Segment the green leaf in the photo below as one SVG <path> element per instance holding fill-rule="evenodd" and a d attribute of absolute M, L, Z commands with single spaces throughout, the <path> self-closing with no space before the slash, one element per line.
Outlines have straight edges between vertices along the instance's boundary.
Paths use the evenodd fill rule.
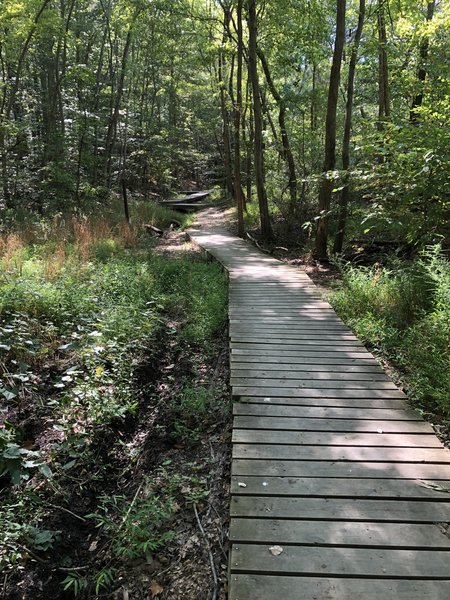
<path fill-rule="evenodd" d="M 46 463 L 43 463 L 39 465 L 39 470 L 47 479 L 51 479 L 53 477 L 53 473 L 50 468 Z"/>
<path fill-rule="evenodd" d="M 11 400 L 17 397 L 17 394 L 10 390 L 5 388 L 1 388 L 0 392 L 6 400 Z"/>

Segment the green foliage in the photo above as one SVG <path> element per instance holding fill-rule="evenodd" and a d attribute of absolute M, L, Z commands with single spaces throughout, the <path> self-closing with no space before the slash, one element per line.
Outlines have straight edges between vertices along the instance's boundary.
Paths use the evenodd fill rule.
<path fill-rule="evenodd" d="M 370 159 L 370 164 L 360 165 L 355 175 L 357 189 L 361 190 L 363 197 L 367 200 L 368 208 L 362 221 L 363 232 L 379 236 L 383 233 L 396 240 L 403 240 L 423 247 L 427 244 L 439 241 L 442 238 L 450 239 L 449 219 L 450 215 L 450 201 L 448 194 L 450 183 L 450 160 L 448 154 L 446 134 L 449 124 L 443 113 L 439 114 L 437 107 L 431 108 L 422 107 L 418 112 L 420 119 L 416 126 L 408 123 L 398 126 L 390 126 L 383 135 L 373 138 L 370 145 L 367 140 L 361 151 Z M 439 108 L 444 112 L 444 105 Z M 373 161 L 375 155 L 378 159 Z"/>
<path fill-rule="evenodd" d="M 43 499 L 57 495 L 57 504 L 64 503 L 64 489 L 69 481 L 82 493 L 118 473 L 113 465 L 117 454 L 125 445 L 120 437 L 105 457 L 99 457 L 102 435 L 115 436 L 116 431 L 139 418 L 140 411 L 154 391 L 151 384 L 158 376 L 159 356 L 170 351 L 174 357 L 188 353 L 191 346 L 201 350 L 205 359 L 214 352 L 214 342 L 226 322 L 227 294 L 223 274 L 215 264 L 207 264 L 192 253 L 173 258 L 152 253 L 152 242 L 143 234 L 106 220 L 85 218 L 67 222 L 44 223 L 6 236 L 0 245 L 2 273 L 0 281 L 0 342 L 2 417 L 6 417 L 0 431 L 0 475 L 7 487 L 0 508 L 0 527 L 8 545 L 0 550 L 0 566 L 13 573 L 24 567 L 28 549 L 42 555 L 58 544 L 58 532 L 45 525 L 51 514 Z M 149 480 L 133 500 L 122 493 L 104 494 L 91 517 L 113 552 L 113 566 L 97 563 L 91 573 L 69 572 L 62 586 L 77 596 L 109 589 L 117 566 L 156 550 L 172 539 L 171 523 L 177 502 L 201 501 L 206 495 L 203 480 L 174 472 L 174 493 L 166 480 L 155 488 Z M 180 413 L 171 405 L 167 407 L 173 422 L 191 413 L 196 437 L 207 424 L 206 411 L 212 405 L 201 385 L 198 400 L 187 389 L 193 378 L 183 373 L 185 392 Z M 51 441 L 40 448 L 39 436 L 25 432 L 18 414 L 31 414 L 44 426 Z M 30 490 L 41 489 L 42 497 L 30 498 Z M 156 210 L 155 219 L 163 218 Z M 42 232 L 40 243 L 36 231 Z M 28 235 L 34 242 L 27 245 Z"/>
<path fill-rule="evenodd" d="M 203 432 L 207 427 L 207 425 L 223 408 L 217 399 L 217 394 L 212 390 L 201 385 L 186 384 L 181 390 L 179 395 L 175 397 L 172 403 L 172 410 L 174 417 L 174 433 L 175 437 L 185 442 L 195 443 L 200 440 Z"/>
<path fill-rule="evenodd" d="M 7 572 L 13 569 L 22 568 L 22 563 L 29 550 L 39 553 L 49 551 L 60 538 L 60 531 L 50 530 L 42 527 L 41 523 L 43 515 L 42 499 L 34 492 L 25 490 L 12 505 L 4 499 L 0 502 L 0 529 L 2 533 L 2 544 L 0 548 L 0 570 Z"/>
<path fill-rule="evenodd" d="M 108 536 L 111 542 L 113 552 L 118 556 L 130 560 L 143 557 L 147 554 L 157 550 L 173 539 L 174 535 L 172 531 L 166 529 L 176 509 L 175 501 L 170 497 L 163 500 L 153 493 L 150 486 L 141 494 L 139 489 L 131 504 L 125 496 L 102 496 L 100 499 L 98 512 L 86 516 L 94 521 L 103 534 Z"/>
<path fill-rule="evenodd" d="M 366 268 L 342 265 L 343 287 L 331 294 L 330 301 L 339 314 L 363 341 L 393 363 L 399 370 L 409 389 L 411 398 L 424 410 L 438 412 L 450 417 L 450 359 L 448 351 L 450 340 L 450 264 L 440 251 L 439 246 L 425 250 L 421 257 L 408 266 L 394 263 L 389 269 L 380 267 Z"/>

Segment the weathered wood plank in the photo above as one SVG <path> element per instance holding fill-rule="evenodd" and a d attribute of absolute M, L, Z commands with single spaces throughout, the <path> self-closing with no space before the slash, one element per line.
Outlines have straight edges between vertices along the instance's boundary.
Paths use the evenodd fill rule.
<path fill-rule="evenodd" d="M 325 392 L 316 388 L 308 388 L 300 389 L 296 387 L 289 388 L 271 387 L 241 386 L 235 386 L 233 389 L 233 394 L 238 397 L 247 396 L 261 396 L 267 398 L 275 397 L 294 398 L 369 398 L 374 399 L 378 398 L 393 399 L 399 399 L 406 398 L 402 391 L 397 389 L 387 390 L 347 389 L 337 388 L 329 389 Z"/>
<path fill-rule="evenodd" d="M 285 546 L 283 552 L 278 556 L 272 556 L 268 546 L 252 544 L 233 545 L 230 563 L 232 572 L 259 572 L 267 574 L 280 573 L 300 573 L 311 576 L 359 576 L 387 578 L 392 577 L 401 577 L 413 579 L 428 578 L 439 578 L 449 580 L 449 556 L 447 551 L 353 548 L 335 548 L 291 546 Z"/>
<path fill-rule="evenodd" d="M 273 371 L 278 372 L 281 378 L 283 372 L 302 373 L 309 374 L 315 378 L 329 378 L 333 375 L 338 375 L 338 378 L 346 378 L 350 375 L 360 375 L 366 377 L 375 376 L 382 376 L 388 378 L 380 366 L 369 364 L 356 364 L 352 363 L 346 364 L 337 364 L 325 365 L 319 364 L 267 363 L 261 364 L 259 368 L 254 364 L 241 361 L 238 357 L 231 357 L 230 361 L 233 372 L 240 376 L 244 376 L 240 371 L 250 372 L 251 374 L 262 373 L 272 374 Z M 266 377 L 271 375 L 263 375 Z"/>
<path fill-rule="evenodd" d="M 233 448 L 233 458 L 276 460 L 346 461 L 389 462 L 410 462 L 439 463 L 446 464 L 450 463 L 450 451 L 440 448 L 418 448 L 349 446 L 285 445 L 246 443 L 234 443 Z"/>
<path fill-rule="evenodd" d="M 232 496 L 231 501 L 231 517 L 245 517 L 283 519 L 312 519 L 323 520 L 390 522 L 429 523 L 447 523 L 450 519 L 450 501 L 381 500 L 376 498 L 366 499 L 277 497 Z"/>
<path fill-rule="evenodd" d="M 450 580 L 440 580 L 378 579 L 354 579 L 344 578 L 288 576 L 274 576 L 257 574 L 233 574 L 230 578 L 230 600 L 266 600 L 270 599 L 297 600 L 387 600 L 447 600 Z"/>
<path fill-rule="evenodd" d="M 329 370 L 329 365 L 341 365 L 343 368 L 337 370 L 341 370 L 349 368 L 353 366 L 362 368 L 371 367 L 381 368 L 379 363 L 367 352 L 354 354 L 360 354 L 360 358 L 352 358 L 342 357 L 338 354 L 333 354 L 328 358 L 323 356 L 323 353 L 319 356 L 313 353 L 307 352 L 296 353 L 295 351 L 291 351 L 284 353 L 278 353 L 267 351 L 257 351 L 235 350 L 230 353 L 230 360 L 232 364 L 237 363 L 264 363 L 263 368 L 266 368 L 266 363 L 274 365 L 273 369 L 280 365 L 286 365 L 307 370 L 309 368 L 314 371 Z"/>
<path fill-rule="evenodd" d="M 319 521 L 234 518 L 231 522 L 230 531 L 230 540 L 234 543 L 254 543 L 275 544 L 283 546 L 286 544 L 349 547 L 378 547 L 382 548 L 395 547 L 405 549 L 450 549 L 450 538 L 444 534 L 440 527 L 434 524 L 377 523 L 365 522 L 355 522 L 345 523 L 333 521 L 329 522 Z"/>
<path fill-rule="evenodd" d="M 316 349 L 312 348 L 302 349 L 297 346 L 290 349 L 285 346 L 280 347 L 268 346 L 261 344 L 243 344 L 235 343 L 231 350 L 231 358 L 245 356 L 254 358 L 269 357 L 272 362 L 278 361 L 282 363 L 284 358 L 290 359 L 293 363 L 300 362 L 319 364 L 346 364 L 341 361 L 354 361 L 353 364 L 358 364 L 359 361 L 370 361 L 374 364 L 379 364 L 371 353 L 365 350 L 352 351 L 347 349 L 339 352 L 329 350 L 329 348 L 322 348 Z M 296 359 L 302 359 L 297 361 Z"/>
<path fill-rule="evenodd" d="M 314 336 L 321 333 L 324 335 L 352 335 L 351 330 L 346 327 L 339 324 L 340 323 L 331 324 L 326 327 L 322 325 L 306 325 L 301 323 L 279 324 L 274 323 L 266 324 L 251 322 L 244 323 L 232 321 L 229 325 L 230 331 L 239 334 L 247 333 L 252 334 L 256 332 L 265 334 L 276 335 L 280 335 L 288 333 L 302 334 L 305 336 Z"/>
<path fill-rule="evenodd" d="M 443 448 L 442 442 L 433 434 L 365 433 L 325 432 L 261 430 L 238 429 L 234 427 L 232 439 L 234 443 L 291 445 L 344 446 L 380 447 L 385 448 L 392 447 L 415 448 Z"/>
<path fill-rule="evenodd" d="M 249 403 L 235 402 L 233 405 L 233 414 L 245 416 L 278 417 L 278 418 L 289 417 L 329 421 L 334 420 L 338 420 L 354 419 L 371 421 L 380 419 L 397 422 L 400 421 L 418 421 L 423 422 L 422 418 L 419 413 L 411 409 L 389 409 L 384 406 L 377 408 L 372 408 L 367 406 L 363 408 L 332 407 L 314 406 L 282 405 L 277 404 L 273 405 L 265 403 Z"/>
<path fill-rule="evenodd" d="M 374 381 L 378 381 L 385 382 L 390 384 L 389 389 L 391 389 L 392 381 L 384 373 L 375 371 L 369 372 L 362 372 L 348 371 L 344 368 L 340 372 L 336 370 L 328 371 L 323 366 L 321 371 L 314 371 L 302 369 L 278 369 L 252 368 L 244 366 L 243 368 L 237 368 L 233 362 L 231 365 L 231 373 L 233 378 L 250 380 L 255 379 L 268 379 L 277 381 L 282 380 L 289 380 L 330 381 L 352 382 L 359 381 L 363 382 Z"/>
<path fill-rule="evenodd" d="M 253 344 L 276 344 L 280 346 L 279 350 L 283 350 L 282 346 L 291 344 L 298 345 L 312 345 L 329 346 L 332 348 L 335 346 L 357 346 L 361 351 L 365 349 L 364 345 L 349 331 L 324 331 L 323 329 L 307 330 L 297 330 L 287 327 L 284 332 L 273 331 L 267 330 L 257 325 L 251 330 L 241 331 L 240 328 L 230 327 L 229 332 L 229 336 L 232 341 Z"/>
<path fill-rule="evenodd" d="M 272 406 L 277 407 L 281 405 L 288 407 L 309 407 L 317 409 L 323 408 L 328 409 L 328 408 L 375 409 L 388 409 L 399 410 L 408 408 L 407 402 L 401 398 L 390 398 L 386 399 L 378 398 L 354 398 L 350 397 L 344 398 L 337 398 L 326 394 L 325 396 L 313 397 L 286 397 L 244 396 L 240 396 L 236 404 L 247 404 Z"/>
<path fill-rule="evenodd" d="M 342 478 L 320 477 L 276 477 L 246 476 L 240 475 L 232 476 L 231 491 L 232 495 L 261 496 L 276 496 L 331 497 L 391 499 L 395 498 L 404 499 L 410 499 L 447 500 L 450 492 L 450 487 L 448 488 L 441 482 L 428 482 L 437 487 L 427 488 L 421 480 L 397 479 Z"/>
<path fill-rule="evenodd" d="M 378 434 L 383 433 L 424 433 L 434 435 L 434 431 L 430 424 L 423 421 L 408 421 L 404 420 L 396 421 L 377 420 L 367 419 L 330 419 L 274 416 L 235 416 L 234 421 L 234 427 L 238 429 L 258 429 L 267 430 L 331 432 L 362 432 Z"/>
<path fill-rule="evenodd" d="M 344 380 L 335 378 L 327 380 L 320 379 L 286 378 L 277 377 L 269 379 L 245 377 L 235 377 L 232 372 L 231 383 L 233 387 L 243 386 L 263 388 L 276 388 L 280 390 L 284 388 L 290 388 L 333 389 L 339 389 L 348 390 L 352 389 L 373 390 L 396 390 L 397 386 L 392 381 L 388 380 L 365 381 L 350 379 Z"/>
<path fill-rule="evenodd" d="M 381 375 L 386 378 L 388 377 L 379 365 L 361 362 L 359 365 L 349 361 L 347 364 L 327 364 L 327 365 L 312 363 L 265 363 L 259 367 L 254 364 L 247 362 L 235 356 L 231 356 L 230 362 L 232 369 L 236 372 L 245 370 L 259 374 L 260 371 L 267 373 L 274 371 L 279 372 L 292 372 L 299 373 L 314 374 L 313 377 L 320 377 L 324 375 L 330 376 L 336 374 L 347 376 L 351 374 L 364 375 Z"/>
<path fill-rule="evenodd" d="M 309 343 L 306 341 L 293 341 L 282 343 L 276 340 L 270 341 L 254 340 L 242 341 L 230 340 L 230 346 L 232 351 L 236 349 L 267 350 L 274 352 L 291 350 L 299 352 L 318 353 L 335 354 L 348 355 L 348 353 L 364 353 L 364 345 L 353 342 L 347 344 L 341 341 L 338 345 L 332 344 L 328 341 L 321 342 L 320 341 L 312 341 Z"/>
<path fill-rule="evenodd" d="M 261 323 L 262 325 L 269 324 L 277 324 L 281 326 L 293 323 L 293 324 L 308 325 L 315 327 L 334 325 L 338 324 L 347 328 L 335 313 L 328 313 L 324 314 L 320 312 L 314 314 L 310 313 L 306 315 L 287 315 L 275 317 L 276 316 L 255 316 L 249 315 L 242 317 L 230 317 L 229 319 L 230 323 L 242 324 L 249 323 Z"/>
<path fill-rule="evenodd" d="M 406 463 L 362 462 L 339 461 L 277 460 L 239 459 L 235 458 L 232 463 L 232 474 L 236 476 L 254 476 L 269 477 L 274 476 L 297 477 L 361 478 L 373 478 L 439 480 L 446 481 L 444 487 L 449 487 L 450 473 L 450 464 L 416 463 L 418 462 Z"/>
<path fill-rule="evenodd" d="M 242 341 L 250 343 L 263 343 L 267 344 L 271 343 L 290 343 L 304 345 L 345 345 L 356 346 L 363 348 L 364 346 L 355 336 L 349 333 L 325 333 L 322 331 L 306 332 L 286 331 L 286 333 L 281 333 L 265 331 L 259 327 L 252 332 L 242 332 L 231 329 L 228 336 L 234 341 Z"/>

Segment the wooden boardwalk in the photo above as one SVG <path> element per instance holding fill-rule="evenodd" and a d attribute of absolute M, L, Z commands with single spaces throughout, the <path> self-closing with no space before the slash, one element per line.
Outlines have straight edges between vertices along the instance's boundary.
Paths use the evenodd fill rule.
<path fill-rule="evenodd" d="M 261 253 L 225 231 L 191 230 L 190 237 L 222 263 L 229 275 L 230 302 L 229 306 L 232 392 L 235 399 L 234 415 L 230 537 L 231 541 L 229 600 L 437 600 L 450 598 L 450 538 L 447 530 L 450 519 L 450 452 L 443 447 L 430 426 L 406 405 L 405 398 L 374 358 L 321 298 L 307 275 Z"/>

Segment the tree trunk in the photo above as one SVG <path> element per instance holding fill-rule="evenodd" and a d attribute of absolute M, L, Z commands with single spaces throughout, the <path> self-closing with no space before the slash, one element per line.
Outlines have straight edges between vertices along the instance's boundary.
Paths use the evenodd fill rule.
<path fill-rule="evenodd" d="M 134 23 L 138 16 L 138 13 L 135 13 L 129 27 L 122 55 L 120 72 L 113 110 L 108 127 L 105 146 L 106 164 L 106 183 L 108 188 L 111 184 L 112 166 L 112 158 L 117 132 L 117 127 L 121 103 L 123 93 L 129 53 L 132 38 Z"/>
<path fill-rule="evenodd" d="M 295 163 L 286 126 L 286 105 L 284 100 L 277 90 L 272 79 L 268 63 L 266 58 L 262 50 L 258 47 L 258 56 L 261 62 L 269 89 L 278 106 L 279 112 L 279 123 L 283 150 L 282 155 L 287 167 L 289 179 L 288 180 L 288 185 L 290 193 L 290 210 L 293 215 L 297 210 L 297 181 Z"/>
<path fill-rule="evenodd" d="M 390 117 L 390 97 L 388 77 L 389 72 L 388 68 L 387 45 L 387 40 L 385 20 L 385 4 L 387 0 L 378 0 L 378 9 L 377 13 L 379 52 L 378 77 L 378 94 L 379 98 L 378 117 L 378 127 L 380 131 L 384 128 L 384 124 Z"/>
<path fill-rule="evenodd" d="M 416 109 L 422 106 L 424 92 L 423 87 L 426 77 L 426 61 L 428 56 L 429 40 L 427 36 L 424 36 L 420 44 L 419 50 L 420 60 L 417 76 L 420 85 L 419 91 L 414 98 L 411 106 L 410 115 L 410 123 L 418 123 L 418 114 Z M 429 22 L 433 19 L 435 7 L 435 0 L 433 0 L 427 3 L 427 10 L 426 21 Z"/>
<path fill-rule="evenodd" d="M 222 122 L 223 155 L 225 175 L 226 189 L 229 194 L 234 198 L 233 174 L 231 148 L 231 139 L 229 117 L 227 103 L 227 91 L 225 81 L 225 71 L 226 67 L 225 52 L 225 47 L 228 37 L 229 23 L 231 19 L 231 14 L 229 8 L 223 4 L 223 32 L 222 45 L 219 52 L 218 74 L 220 90 L 220 99 Z"/>
<path fill-rule="evenodd" d="M 251 89 L 247 78 L 247 104 L 249 112 L 248 121 L 248 137 L 246 140 L 246 196 L 247 202 L 252 202 L 252 159 L 254 140 L 253 113 Z M 243 122 L 243 132 L 246 126 Z"/>
<path fill-rule="evenodd" d="M 351 52 L 347 84 L 347 96 L 342 153 L 342 167 L 344 171 L 344 183 L 339 200 L 338 228 L 334 243 L 334 252 L 338 253 L 342 251 L 346 225 L 349 193 L 349 176 L 348 171 L 350 164 L 350 142 L 352 122 L 354 91 L 354 85 L 357 59 L 359 46 L 363 28 L 365 13 L 365 0 L 359 0 L 359 12 L 358 23 Z"/>
<path fill-rule="evenodd" d="M 254 165 L 257 193 L 259 206 L 261 229 L 261 234 L 265 239 L 269 239 L 273 238 L 273 234 L 268 207 L 267 197 L 264 182 L 263 130 L 262 125 L 262 113 L 260 95 L 260 90 L 257 63 L 257 38 L 258 34 L 256 10 L 256 0 L 249 0 L 248 5 L 248 22 L 249 34 L 248 63 L 249 77 L 252 84 L 253 98 L 254 128 Z"/>
<path fill-rule="evenodd" d="M 236 85 L 236 96 L 234 118 L 235 131 L 234 148 L 234 186 L 238 217 L 238 235 L 243 238 L 245 234 L 244 217 L 244 205 L 241 178 L 241 161 L 240 138 L 242 103 L 242 77 L 243 55 L 243 33 L 242 20 L 243 0 L 237 0 L 237 62 Z"/>
<path fill-rule="evenodd" d="M 319 192 L 319 218 L 316 236 L 314 255 L 319 260 L 326 260 L 328 256 L 327 246 L 328 238 L 328 214 L 330 206 L 333 186 L 333 182 L 328 173 L 335 168 L 336 124 L 336 117 L 342 57 L 345 38 L 345 20 L 346 0 L 337 0 L 336 23 L 336 35 L 330 77 L 327 106 L 325 140 L 325 155 L 323 167 L 323 174 Z"/>

